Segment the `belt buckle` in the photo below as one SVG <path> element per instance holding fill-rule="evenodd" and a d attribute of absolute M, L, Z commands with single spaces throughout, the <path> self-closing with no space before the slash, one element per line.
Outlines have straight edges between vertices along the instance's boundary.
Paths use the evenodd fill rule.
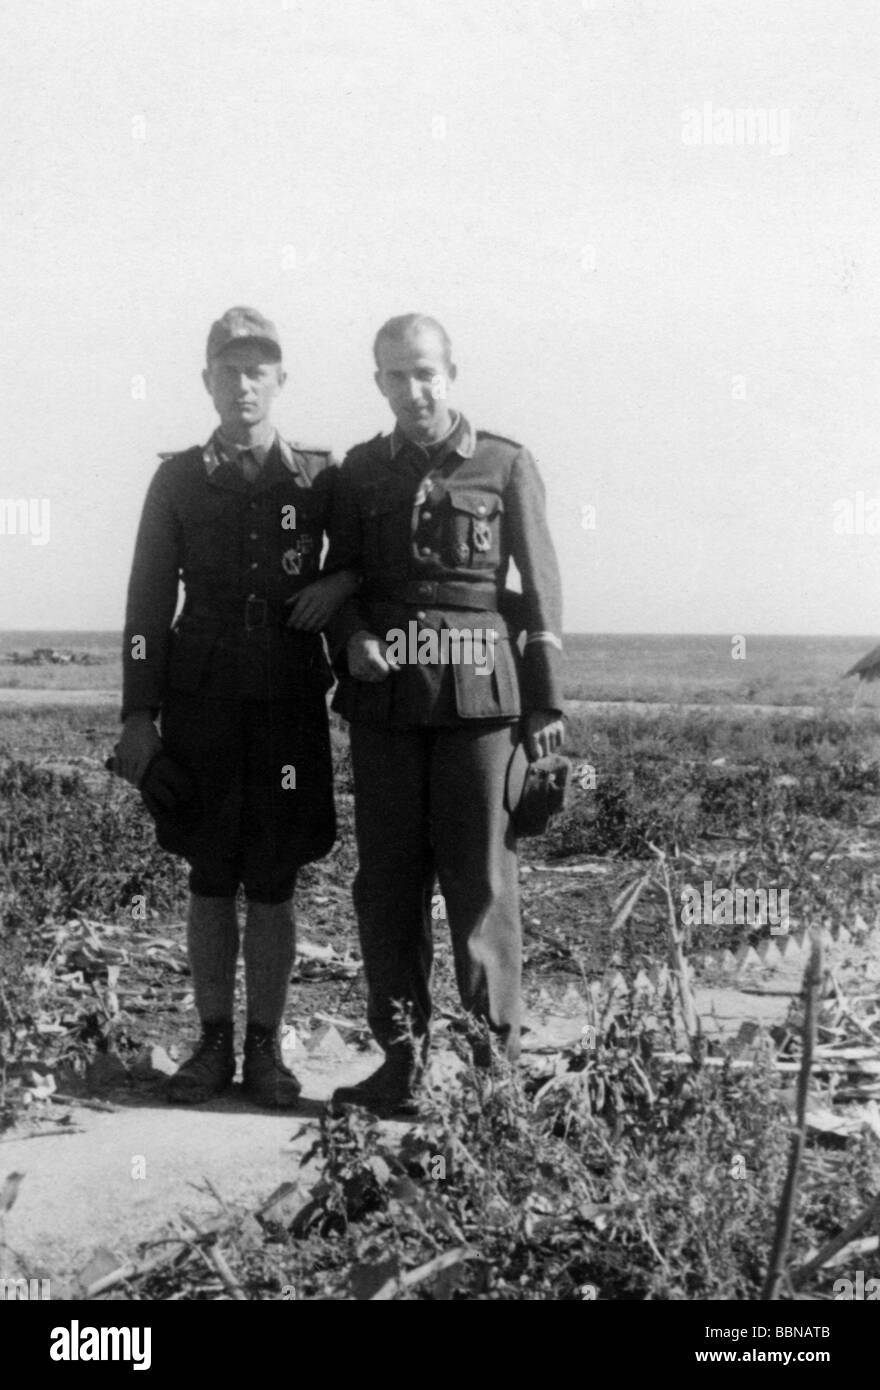
<path fill-rule="evenodd" d="M 246 632 L 250 632 L 266 625 L 267 615 L 267 601 L 263 598 L 259 598 L 255 596 L 249 596 L 245 602 L 244 628 Z M 257 606 L 260 614 L 258 618 L 252 618 L 252 606 Z"/>
<path fill-rule="evenodd" d="M 430 600 L 436 598 L 437 586 L 435 582 L 427 581 L 420 581 L 417 585 L 417 592 L 420 600 Z"/>

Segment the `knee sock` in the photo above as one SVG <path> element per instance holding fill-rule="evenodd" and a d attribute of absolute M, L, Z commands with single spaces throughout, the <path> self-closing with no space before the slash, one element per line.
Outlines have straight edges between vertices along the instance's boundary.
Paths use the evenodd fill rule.
<path fill-rule="evenodd" d="M 288 993 L 289 982 L 295 959 L 295 923 L 292 899 L 276 904 L 248 902 L 244 941 L 244 952 L 248 1023 L 274 1030 L 281 1024 Z"/>
<path fill-rule="evenodd" d="M 235 976 L 239 937 L 234 897 L 208 897 L 191 893 L 188 912 L 187 938 L 196 1007 L 202 1021 L 233 1021 Z"/>

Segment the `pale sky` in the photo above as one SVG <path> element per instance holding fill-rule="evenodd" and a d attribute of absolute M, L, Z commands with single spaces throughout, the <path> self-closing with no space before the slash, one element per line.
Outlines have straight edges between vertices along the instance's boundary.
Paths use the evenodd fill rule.
<path fill-rule="evenodd" d="M 200 378 L 209 323 L 233 303 L 253 304 L 279 323 L 290 376 L 277 417 L 287 438 L 343 452 L 391 422 L 372 381 L 371 338 L 385 317 L 414 309 L 438 316 L 451 333 L 460 374 L 456 401 L 475 424 L 527 444 L 539 459 L 563 574 L 567 631 L 880 633 L 880 534 L 835 534 L 835 502 L 880 497 L 877 461 L 880 375 L 880 9 L 875 0 L 185 0 L 8 0 L 0 15 L 2 155 L 2 382 L 7 421 L 0 499 L 49 501 L 50 539 L 0 533 L 0 628 L 119 628 L 140 503 L 160 452 L 205 440 L 215 421 Z M 762 143 L 685 143 L 685 112 L 707 107 L 718 140 L 726 139 L 725 110 L 769 112 Z"/>

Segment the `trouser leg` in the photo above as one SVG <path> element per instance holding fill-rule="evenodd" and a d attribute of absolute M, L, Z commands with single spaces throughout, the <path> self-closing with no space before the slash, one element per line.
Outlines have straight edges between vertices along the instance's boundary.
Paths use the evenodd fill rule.
<path fill-rule="evenodd" d="M 206 896 L 192 892 L 188 903 L 187 940 L 196 1007 L 202 1021 L 231 1021 L 233 1017 L 235 978 L 239 939 L 234 896 Z"/>
<path fill-rule="evenodd" d="M 244 956 L 247 1002 L 247 1021 L 267 1029 L 277 1029 L 281 1024 L 287 999 L 290 979 L 295 959 L 295 922 L 292 898 L 279 903 L 248 902 L 244 938 Z"/>
<path fill-rule="evenodd" d="M 410 1014 L 414 1034 L 426 1042 L 431 1011 L 430 990 L 432 951 L 430 907 L 435 874 L 428 835 L 428 771 L 434 731 L 352 723 L 350 730 L 355 792 L 355 815 L 359 865 L 353 891 L 368 993 L 368 1023 L 377 1041 L 387 1051 L 399 1036 L 400 1028 L 395 1018 L 395 1003 L 401 1004 Z"/>
<path fill-rule="evenodd" d="M 439 881 L 445 899 L 460 995 L 465 1010 L 487 1020 L 513 1062 L 519 1056 L 521 1019 L 521 925 L 519 907 L 516 840 L 504 802 L 506 772 L 517 738 L 516 725 L 482 726 L 442 729 L 434 747 L 431 768 L 431 833 Z"/>

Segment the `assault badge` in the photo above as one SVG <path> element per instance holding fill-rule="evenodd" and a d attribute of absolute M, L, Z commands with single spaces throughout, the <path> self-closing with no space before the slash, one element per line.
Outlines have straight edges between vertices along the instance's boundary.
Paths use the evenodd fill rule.
<path fill-rule="evenodd" d="M 473 534 L 473 542 L 475 550 L 485 553 L 491 549 L 492 534 L 490 524 L 483 520 L 474 521 Z"/>
<path fill-rule="evenodd" d="M 282 567 L 285 573 L 289 576 L 296 576 L 300 575 L 302 567 L 302 555 L 299 548 L 290 548 L 283 553 L 281 560 Z"/>

